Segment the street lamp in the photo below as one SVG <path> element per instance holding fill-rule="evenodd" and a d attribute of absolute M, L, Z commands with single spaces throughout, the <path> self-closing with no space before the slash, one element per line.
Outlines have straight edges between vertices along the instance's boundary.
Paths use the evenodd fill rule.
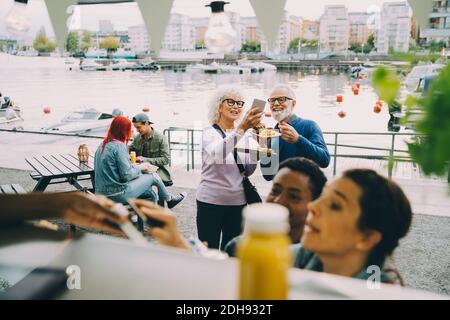
<path fill-rule="evenodd" d="M 12 8 L 5 18 L 5 22 L 7 31 L 11 34 L 15 36 L 20 37 L 24 36 L 29 30 L 31 26 L 31 22 L 28 16 L 27 11 L 27 6 L 28 0 L 15 0 Z"/>
<path fill-rule="evenodd" d="M 211 7 L 212 13 L 209 22 L 208 28 L 205 34 L 205 42 L 206 46 L 211 52 L 216 53 L 227 53 L 233 50 L 235 46 L 235 42 L 237 34 L 233 29 L 224 11 L 224 5 L 230 2 L 218 1 L 214 1 L 205 6 Z"/>

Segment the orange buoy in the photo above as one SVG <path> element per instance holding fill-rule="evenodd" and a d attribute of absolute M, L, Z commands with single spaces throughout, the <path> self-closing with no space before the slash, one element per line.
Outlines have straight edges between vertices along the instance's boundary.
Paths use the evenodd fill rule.
<path fill-rule="evenodd" d="M 382 109 L 380 105 L 376 104 L 373 109 L 374 113 L 378 113 L 377 114 L 381 112 Z"/>
<path fill-rule="evenodd" d="M 336 100 L 338 103 L 342 103 L 343 101 L 343 96 L 341 95 L 337 95 Z"/>
<path fill-rule="evenodd" d="M 44 114 L 50 114 L 51 112 L 51 108 L 49 107 L 44 107 L 43 110 Z"/>
<path fill-rule="evenodd" d="M 341 118 L 344 118 L 346 116 L 346 112 L 342 110 L 338 112 L 338 116 Z"/>
<path fill-rule="evenodd" d="M 271 117 L 271 115 L 272 117 L 271 112 L 266 112 L 265 115 L 265 117 Z"/>
<path fill-rule="evenodd" d="M 356 88 L 360 89 L 361 85 L 362 84 L 358 82 L 358 83 L 355 84 Z"/>
<path fill-rule="evenodd" d="M 355 88 L 353 91 L 354 95 L 359 95 L 359 89 Z"/>
<path fill-rule="evenodd" d="M 142 110 L 144 112 L 149 112 L 150 110 L 151 109 L 147 106 L 144 106 Z"/>

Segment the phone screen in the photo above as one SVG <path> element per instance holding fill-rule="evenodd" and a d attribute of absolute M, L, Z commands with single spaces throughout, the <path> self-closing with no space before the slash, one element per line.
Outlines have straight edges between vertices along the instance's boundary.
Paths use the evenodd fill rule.
<path fill-rule="evenodd" d="M 164 223 L 158 220 L 152 218 L 145 215 L 139 207 L 131 200 L 129 200 L 128 203 L 135 212 L 139 217 L 139 218 L 143 220 L 145 224 L 146 224 L 150 227 L 157 227 L 162 228 L 164 225 Z"/>
<path fill-rule="evenodd" d="M 266 102 L 263 100 L 258 99 L 254 99 L 252 105 L 252 109 L 255 108 L 256 108 L 262 112 L 264 111 Z"/>

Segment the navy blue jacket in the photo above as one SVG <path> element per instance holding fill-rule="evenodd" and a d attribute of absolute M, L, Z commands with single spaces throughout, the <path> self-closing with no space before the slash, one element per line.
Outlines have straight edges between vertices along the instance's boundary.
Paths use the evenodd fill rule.
<path fill-rule="evenodd" d="M 267 157 L 261 157 L 261 166 L 263 175 L 266 180 L 271 180 L 278 170 L 279 163 L 287 159 L 295 157 L 304 157 L 314 161 L 321 167 L 324 168 L 328 167 L 330 160 L 330 156 L 320 128 L 314 121 L 310 120 L 302 119 L 295 115 L 292 115 L 288 122 L 298 133 L 300 137 L 298 142 L 294 144 L 288 143 L 280 137 L 269 140 L 269 146 L 278 154 Z M 276 124 L 275 129 L 278 129 L 280 125 Z"/>

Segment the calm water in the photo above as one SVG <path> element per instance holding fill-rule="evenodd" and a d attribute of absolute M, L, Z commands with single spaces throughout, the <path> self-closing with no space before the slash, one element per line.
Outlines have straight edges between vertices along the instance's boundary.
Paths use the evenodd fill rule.
<path fill-rule="evenodd" d="M 354 96 L 350 88 L 354 82 L 347 74 L 332 74 L 313 75 L 309 74 L 277 72 L 246 75 L 233 75 L 229 74 L 215 75 L 184 73 L 169 71 L 147 72 L 116 71 L 108 72 L 97 72 L 69 71 L 70 66 L 77 70 L 77 65 L 65 65 L 63 59 L 53 58 L 28 58 L 0 56 L 0 91 L 14 100 L 22 107 L 25 128 L 36 128 L 60 119 L 73 109 L 84 107 L 93 107 L 105 112 L 111 112 L 115 107 L 123 110 L 125 114 L 130 116 L 141 111 L 144 106 L 150 106 L 149 116 L 160 130 L 169 126 L 197 127 L 206 122 L 206 102 L 211 94 L 220 84 L 235 84 L 241 87 L 247 95 L 247 105 L 250 105 L 253 98 L 266 99 L 272 86 L 278 83 L 289 83 L 294 89 L 298 98 L 298 104 L 295 111 L 299 116 L 315 120 L 324 131 L 346 131 L 383 132 L 387 130 L 387 123 L 389 116 L 385 108 L 381 114 L 373 114 L 373 107 L 377 98 L 367 81 L 362 82 L 360 96 Z M 337 93 L 344 95 L 344 103 L 340 104 L 335 102 Z M 42 110 L 44 106 L 50 106 L 52 111 L 50 115 L 44 115 Z M 337 114 L 342 109 L 348 114 L 342 120 Z"/>
<path fill-rule="evenodd" d="M 59 121 L 72 110 L 83 107 L 93 107 L 105 112 L 110 112 L 115 108 L 120 108 L 128 117 L 140 112 L 147 105 L 150 109 L 149 114 L 155 128 L 161 131 L 170 126 L 201 128 L 206 125 L 207 101 L 216 88 L 222 84 L 234 84 L 239 86 L 247 93 L 246 106 L 251 105 L 253 98 L 267 99 L 271 87 L 278 83 L 287 83 L 293 87 L 297 95 L 298 102 L 295 111 L 299 116 L 316 121 L 323 131 L 356 132 L 387 132 L 387 125 L 389 117 L 386 106 L 380 114 L 375 114 L 373 110 L 377 97 L 367 80 L 362 81 L 359 95 L 355 97 L 350 89 L 356 80 L 352 79 L 346 74 L 303 74 L 299 72 L 272 72 L 244 75 L 209 75 L 198 73 L 176 73 L 172 71 L 142 72 L 121 71 L 101 72 L 84 72 L 78 70 L 78 66 L 65 64 L 65 60 L 60 58 L 33 58 L 9 56 L 0 53 L 0 91 L 14 100 L 21 106 L 25 129 L 38 129 Z M 391 140 L 390 136 L 353 136 L 340 136 L 339 143 L 374 147 L 390 148 Z M 362 150 L 340 147 L 338 153 L 381 154 L 377 151 Z M 49 137 L 40 143 L 57 152 L 63 146 L 55 144 L 56 137 Z M 19 140 L 27 145 L 19 147 L 34 153 L 43 147 L 32 142 Z M 173 159 L 178 158 L 182 164 L 187 155 L 180 151 L 172 154 Z M 396 140 L 396 149 L 406 150 L 403 137 Z M 185 141 L 186 134 L 174 134 L 173 141 Z M 336 94 L 343 94 L 344 102 L 340 105 L 336 101 Z M 325 138 L 328 143 L 334 143 L 334 136 L 325 134 Z M 343 109 L 348 115 L 344 118 L 339 118 L 337 114 Z M 51 114 L 45 115 L 42 109 L 47 106 L 51 108 Z M 269 125 L 275 124 L 270 117 L 263 120 Z M 90 142 L 93 149 L 98 144 L 98 140 Z M 199 133 L 194 140 L 199 141 Z"/>

